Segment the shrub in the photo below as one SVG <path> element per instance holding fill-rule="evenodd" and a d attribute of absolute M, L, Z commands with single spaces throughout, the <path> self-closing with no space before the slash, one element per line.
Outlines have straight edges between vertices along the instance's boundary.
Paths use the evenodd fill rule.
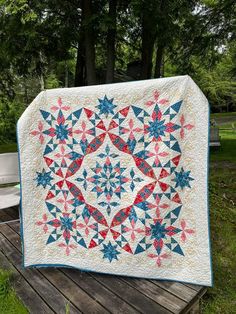
<path fill-rule="evenodd" d="M 1 97 L 0 100 L 0 144 L 10 143 L 12 142 L 16 142 L 16 127 L 17 121 L 25 109 L 27 107 L 22 103 L 16 100 L 10 101 L 5 97 Z"/>

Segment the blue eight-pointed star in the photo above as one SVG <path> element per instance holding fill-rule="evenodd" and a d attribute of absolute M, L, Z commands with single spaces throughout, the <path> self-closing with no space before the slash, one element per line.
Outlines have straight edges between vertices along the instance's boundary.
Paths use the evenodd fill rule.
<path fill-rule="evenodd" d="M 95 168 L 92 168 L 92 170 L 95 174 L 90 179 L 95 186 L 94 187 L 91 191 L 97 193 L 97 197 L 99 197 L 103 192 L 107 198 L 107 196 L 108 196 L 112 197 L 114 193 L 117 197 L 121 198 L 121 193 L 127 192 L 126 191 L 123 186 L 127 181 L 127 179 L 123 174 L 123 172 L 127 169 L 123 167 L 122 168 L 119 161 L 114 167 L 111 163 L 101 165 L 97 162 Z"/>
<path fill-rule="evenodd" d="M 165 120 L 160 121 L 160 120 L 157 119 L 152 122 L 149 122 L 149 127 L 147 129 L 149 133 L 149 135 L 155 137 L 153 138 L 157 139 L 161 136 L 164 136 L 165 134 L 166 126 L 164 125 L 165 121 Z"/>
<path fill-rule="evenodd" d="M 107 117 L 109 114 L 113 114 L 114 116 L 114 108 L 117 107 L 117 106 L 113 104 L 113 99 L 115 98 L 108 99 L 106 95 L 105 95 L 103 99 L 98 99 L 99 101 L 99 105 L 96 107 L 100 110 L 99 114 L 103 114 Z"/>
<path fill-rule="evenodd" d="M 175 188 L 180 187 L 182 191 L 185 187 L 187 187 L 191 188 L 190 183 L 190 181 L 195 180 L 191 177 L 190 176 L 190 172 L 192 171 L 184 171 L 183 166 L 180 171 L 180 172 L 175 171 L 175 179 L 174 177 L 173 181 L 176 182 Z"/>
<path fill-rule="evenodd" d="M 160 222 L 156 222 L 154 225 L 150 225 L 151 229 L 151 239 L 161 240 L 161 239 L 166 237 L 166 232 L 167 234 L 168 230 L 166 230 L 166 224 L 161 224 Z"/>
<path fill-rule="evenodd" d="M 72 231 L 73 224 L 72 222 L 72 218 L 67 217 L 69 216 L 63 216 L 65 217 L 60 217 L 61 223 L 61 229 L 64 230 L 68 231 L 68 230 Z"/>
<path fill-rule="evenodd" d="M 109 241 L 108 245 L 104 244 L 103 245 L 103 249 L 100 251 L 104 253 L 104 254 L 103 258 L 105 259 L 106 258 L 110 261 L 108 262 L 112 262 L 113 259 L 119 260 L 118 259 L 117 255 L 121 253 L 116 250 L 117 246 L 118 245 L 112 245 L 110 241 Z"/>
<path fill-rule="evenodd" d="M 45 189 L 48 184 L 50 187 L 51 183 L 50 181 L 53 180 L 53 179 L 50 174 L 51 174 L 51 171 L 47 172 L 46 173 L 44 168 L 40 174 L 40 172 L 36 172 L 37 174 L 37 178 L 35 179 L 37 182 L 37 186 L 38 186 L 42 185 Z"/>
<path fill-rule="evenodd" d="M 56 125 L 56 133 L 57 139 L 61 140 L 65 140 L 68 139 L 68 135 L 69 131 L 68 129 L 68 125 L 60 124 L 58 125 Z"/>

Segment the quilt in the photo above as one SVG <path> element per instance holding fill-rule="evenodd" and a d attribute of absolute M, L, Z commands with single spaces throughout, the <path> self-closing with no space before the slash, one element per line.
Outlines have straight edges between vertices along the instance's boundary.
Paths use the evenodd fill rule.
<path fill-rule="evenodd" d="M 208 138 L 209 116 L 208 101 L 198 87 L 188 75 L 178 77 L 83 87 L 54 89 L 41 92 L 25 111 L 19 120 L 17 127 L 21 183 L 21 224 L 24 267 L 74 267 L 82 270 L 128 276 L 179 281 L 210 286 L 212 284 L 209 236 L 208 197 Z"/>

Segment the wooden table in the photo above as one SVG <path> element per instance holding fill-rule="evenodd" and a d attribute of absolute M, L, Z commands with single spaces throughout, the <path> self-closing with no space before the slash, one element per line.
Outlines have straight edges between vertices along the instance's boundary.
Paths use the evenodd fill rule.
<path fill-rule="evenodd" d="M 82 272 L 78 270 L 59 268 L 23 269 L 22 264 L 21 245 L 19 231 L 19 221 L 0 225 L 0 268 L 11 269 L 14 274 L 13 279 L 13 285 L 16 292 L 22 301 L 29 310 L 29 312 L 38 314 L 45 313 L 66 313 L 66 307 L 70 313 L 157 313 L 163 314 L 176 313 L 199 313 L 199 300 L 206 291 L 205 287 L 174 282 L 140 279 Z M 17 209 L 13 208 L 0 211 L 0 221 L 9 220 L 9 218 L 16 219 L 18 214 Z"/>

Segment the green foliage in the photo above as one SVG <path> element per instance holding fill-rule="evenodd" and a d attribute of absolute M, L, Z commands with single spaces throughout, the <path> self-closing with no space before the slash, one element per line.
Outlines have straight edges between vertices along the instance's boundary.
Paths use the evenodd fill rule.
<path fill-rule="evenodd" d="M 29 4 L 27 0 L 16 0 L 12 1 L 10 0 L 4 1 L 0 0 L 0 4 L 5 4 L 6 15 L 7 14 L 22 14 L 22 18 L 21 19 L 22 23 L 24 23 L 30 21 L 35 21 L 37 18 L 37 14 L 31 9 Z"/>
<path fill-rule="evenodd" d="M 18 119 L 22 113 L 25 109 L 25 107 L 22 103 L 14 101 L 11 102 L 5 98 L 0 98 L 0 144 L 12 142 L 16 142 L 16 124 Z"/>
<path fill-rule="evenodd" d="M 225 49 L 226 50 L 218 54 L 218 62 L 213 65 L 206 64 L 206 62 L 201 63 L 201 57 L 192 56 L 189 60 L 189 70 L 186 72 L 180 72 L 181 67 L 178 63 L 174 64 L 168 59 L 166 63 L 165 68 L 166 76 L 171 76 L 181 74 L 188 74 L 192 77 L 202 90 L 208 99 L 213 112 L 231 111 L 236 109 L 236 91 L 235 58 L 236 54 L 235 49 L 235 44 L 232 44 L 232 46 Z"/>
<path fill-rule="evenodd" d="M 78 32 L 80 17 L 80 13 L 76 5 L 70 2 L 58 1 L 38 1 L 34 0 L 30 2 L 25 0 L 8 0 L 6 1 L 0 0 L 0 28 L 5 31 L 0 32 L 0 71 L 0 83 L 2 75 L 5 81 L 10 83 L 2 84 L 2 93 L 12 87 L 12 78 L 18 77 L 37 76 L 41 83 L 41 89 L 44 88 L 42 81 L 45 75 L 48 71 L 48 67 L 55 62 L 70 58 L 70 49 L 78 37 Z M 8 69 L 11 69 L 10 74 Z"/>
<path fill-rule="evenodd" d="M 236 50 L 234 41 L 235 35 L 235 21 L 236 7 L 233 0 L 190 0 L 164 0 L 153 0 L 149 1 L 139 0 L 117 0 L 117 21 L 112 21 L 108 13 L 108 0 L 93 1 L 93 13 L 88 22 L 81 23 L 81 3 L 76 1 L 71 2 L 59 0 L 44 1 L 10 0 L 5 1 L 0 0 L 0 28 L 4 30 L 0 35 L 0 88 L 11 96 L 18 92 L 19 84 L 23 87 L 28 78 L 37 77 L 41 80 L 41 88 L 64 86 L 65 74 L 57 65 L 71 59 L 74 69 L 69 71 L 69 85 L 73 86 L 73 76 L 75 72 L 76 60 L 76 54 L 72 50 L 77 49 L 83 29 L 88 23 L 93 25 L 94 31 L 93 35 L 96 47 L 96 53 L 97 73 L 105 73 L 106 67 L 106 38 L 108 27 L 117 24 L 116 53 L 116 70 L 125 74 L 128 63 L 141 59 L 142 18 L 146 17 L 148 31 L 147 36 L 155 39 L 155 49 L 162 46 L 164 50 L 166 75 L 190 74 L 196 81 L 207 95 L 214 106 L 220 110 L 231 109 L 235 104 L 235 70 Z M 45 81 L 45 87 L 42 83 L 43 77 Z M 219 52 L 226 49 L 226 53 Z M 155 62 L 155 53 L 152 61 Z"/>
<path fill-rule="evenodd" d="M 28 105 L 41 89 L 73 86 L 77 65 L 77 51 L 84 55 L 85 46 L 84 30 L 88 25 L 92 25 L 94 30 L 93 35 L 96 51 L 96 71 L 99 82 L 103 82 L 106 71 L 107 37 L 107 31 L 110 26 L 116 26 L 115 64 L 116 78 L 123 80 L 127 79 L 127 66 L 130 62 L 137 61 L 137 71 L 142 71 L 141 61 L 143 49 L 142 44 L 143 21 L 145 17 L 147 31 L 145 37 L 151 37 L 154 42 L 153 65 L 155 61 L 158 48 L 162 47 L 163 75 L 168 76 L 188 74 L 194 79 L 209 99 L 213 112 L 235 110 L 236 104 L 236 57 L 235 24 L 236 5 L 233 0 L 173 0 L 131 0 L 127 1 L 117 0 L 117 18 L 114 22 L 108 12 L 109 0 L 92 1 L 92 14 L 89 20 L 83 21 L 81 1 L 47 0 L 43 1 L 11 0 L 0 0 L 0 37 L 0 85 L 1 95 L 5 96 L 7 105 L 0 101 L 0 114 L 9 119 L 9 123 L 5 121 L 0 123 L 0 130 L 6 132 L 13 130 L 12 125 L 17 118 L 23 106 L 18 103 L 24 103 Z M 78 58 L 79 64 L 84 62 L 83 69 L 80 73 L 84 76 L 82 82 L 86 82 L 86 62 Z M 8 134 L 2 134 L 0 140 L 8 141 L 14 138 L 12 131 Z M 152 74 L 156 73 L 152 66 Z M 142 76 L 138 73 L 137 78 Z"/>
<path fill-rule="evenodd" d="M 45 82 L 45 86 L 47 89 L 56 88 L 60 87 L 61 84 L 59 83 L 61 83 L 55 73 L 50 73 L 46 78 Z"/>
<path fill-rule="evenodd" d="M 219 62 L 211 69 L 207 69 L 206 66 L 199 66 L 199 64 L 194 63 L 195 72 L 193 77 L 196 77 L 196 80 L 202 89 L 209 100 L 213 110 L 222 111 L 231 111 L 235 109 L 236 103 L 236 82 L 233 76 L 233 65 L 232 54 L 230 50 L 227 50 L 222 56 Z"/>

